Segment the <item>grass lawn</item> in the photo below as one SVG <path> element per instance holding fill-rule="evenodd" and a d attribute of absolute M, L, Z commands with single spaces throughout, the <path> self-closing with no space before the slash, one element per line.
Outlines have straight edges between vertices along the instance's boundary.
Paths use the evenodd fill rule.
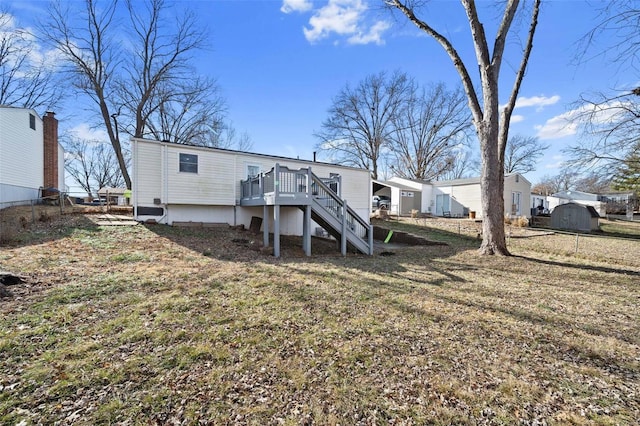
<path fill-rule="evenodd" d="M 180 229 L 163 226 L 99 227 L 84 215 L 71 215 L 22 233 L 17 244 L 0 247 L 0 268 L 27 276 L 29 283 L 9 287 L 16 297 L 0 300 L 0 424 L 249 424 L 253 425 L 342 424 L 466 424 L 633 425 L 640 419 L 640 240 L 636 230 L 625 240 L 625 226 L 615 223 L 614 236 L 589 237 L 570 235 L 510 236 L 511 257 L 480 257 L 476 253 L 479 242 L 473 234 L 410 221 L 385 225 L 449 244 L 395 249 L 391 256 L 323 255 L 305 258 L 297 247 L 284 247 L 279 261 L 257 250 L 261 237 L 225 228 Z"/>

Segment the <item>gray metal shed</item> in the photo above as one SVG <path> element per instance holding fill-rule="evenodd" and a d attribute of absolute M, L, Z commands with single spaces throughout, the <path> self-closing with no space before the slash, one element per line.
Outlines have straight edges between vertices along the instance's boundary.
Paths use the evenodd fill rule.
<path fill-rule="evenodd" d="M 555 229 L 568 230 L 587 232 L 593 231 L 599 229 L 599 215 L 594 207 L 582 205 L 574 203 L 560 204 L 551 211 L 551 227 Z"/>

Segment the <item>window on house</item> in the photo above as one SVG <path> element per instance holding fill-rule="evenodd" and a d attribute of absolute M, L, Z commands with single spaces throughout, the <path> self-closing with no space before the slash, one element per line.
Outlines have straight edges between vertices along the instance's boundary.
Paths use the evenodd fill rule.
<path fill-rule="evenodd" d="M 247 168 L 247 177 L 252 177 L 256 176 L 260 174 L 260 165 L 248 164 L 246 168 Z"/>
<path fill-rule="evenodd" d="M 187 154 L 179 153 L 179 171 L 189 173 L 198 173 L 198 156 L 193 154 Z"/>
<path fill-rule="evenodd" d="M 29 114 L 29 125 L 31 129 L 36 130 L 36 118 L 34 114 Z"/>

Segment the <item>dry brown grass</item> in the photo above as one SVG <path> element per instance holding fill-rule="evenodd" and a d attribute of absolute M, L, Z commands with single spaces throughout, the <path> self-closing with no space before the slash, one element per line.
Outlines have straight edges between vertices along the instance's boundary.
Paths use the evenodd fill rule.
<path fill-rule="evenodd" d="M 83 216 L 71 216 L 22 235 L 19 244 L 1 249 L 0 267 L 29 276 L 29 284 L 11 288 L 17 297 L 0 302 L 0 423 L 13 424 L 168 424 L 389 424 L 634 424 L 640 416 L 640 332 L 638 318 L 640 299 L 640 239 L 587 240 L 594 250 L 576 255 L 570 236 L 513 234 L 508 244 L 515 257 L 479 257 L 472 221 L 466 237 L 461 226 L 444 231 L 430 223 L 386 223 L 449 244 L 395 249 L 395 256 L 300 256 L 300 248 L 286 244 L 280 261 L 258 251 L 259 238 L 230 229 L 178 229 L 161 226 L 98 227 Z"/>

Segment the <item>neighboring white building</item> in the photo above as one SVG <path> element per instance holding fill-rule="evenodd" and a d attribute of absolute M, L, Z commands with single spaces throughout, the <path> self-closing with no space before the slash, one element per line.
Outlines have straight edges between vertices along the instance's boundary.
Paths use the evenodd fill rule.
<path fill-rule="evenodd" d="M 373 180 L 373 191 L 374 195 L 384 195 L 390 197 L 391 201 L 389 214 L 409 215 L 413 209 L 421 212 L 428 211 L 429 196 L 431 187 L 428 182 L 397 177 L 393 177 L 387 181 L 383 181 Z"/>
<path fill-rule="evenodd" d="M 64 151 L 57 139 L 57 121 L 51 111 L 42 120 L 35 111 L 30 109 L 0 106 L 0 208 L 10 203 L 24 202 L 36 199 L 42 196 L 44 190 L 53 188 L 60 191 L 64 191 Z"/>
<path fill-rule="evenodd" d="M 592 206 L 601 217 L 606 217 L 606 203 L 601 201 L 600 200 L 600 196 L 596 194 L 579 191 L 565 190 L 547 197 L 550 211 L 553 211 L 557 206 L 570 203 L 578 204 L 584 206 Z"/>
<path fill-rule="evenodd" d="M 368 238 L 371 186 L 369 171 L 345 166 L 237 151 L 147 140 L 134 138 L 132 142 L 132 174 L 134 215 L 137 220 L 145 221 L 151 219 L 168 225 L 183 222 L 223 223 L 250 227 L 253 218 L 258 217 L 262 219 L 263 230 L 286 235 L 309 235 L 310 229 L 331 227 L 332 219 L 317 217 L 323 213 L 320 197 L 335 210 L 343 208 L 347 199 L 348 210 L 359 218 L 350 217 L 349 229 L 358 228 L 358 238 Z M 324 183 L 315 179 L 328 180 L 332 178 L 337 182 L 333 187 L 340 198 L 328 201 Z M 249 177 L 253 177 L 244 187 L 241 182 Z M 307 213 L 314 217 L 314 225 L 307 216 Z M 359 243 L 348 240 L 353 245 Z"/>
<path fill-rule="evenodd" d="M 472 212 L 475 217 L 481 218 L 482 214 L 480 181 L 480 177 L 442 181 L 424 181 L 394 177 L 385 182 L 374 180 L 374 193 L 391 196 L 392 213 L 408 214 L 412 208 L 435 216 L 468 217 Z M 531 183 L 519 173 L 505 175 L 504 185 L 505 215 L 514 217 L 523 216 L 530 217 L 530 210 L 528 204 L 531 188 Z M 397 206 L 395 211 L 393 205 Z"/>

